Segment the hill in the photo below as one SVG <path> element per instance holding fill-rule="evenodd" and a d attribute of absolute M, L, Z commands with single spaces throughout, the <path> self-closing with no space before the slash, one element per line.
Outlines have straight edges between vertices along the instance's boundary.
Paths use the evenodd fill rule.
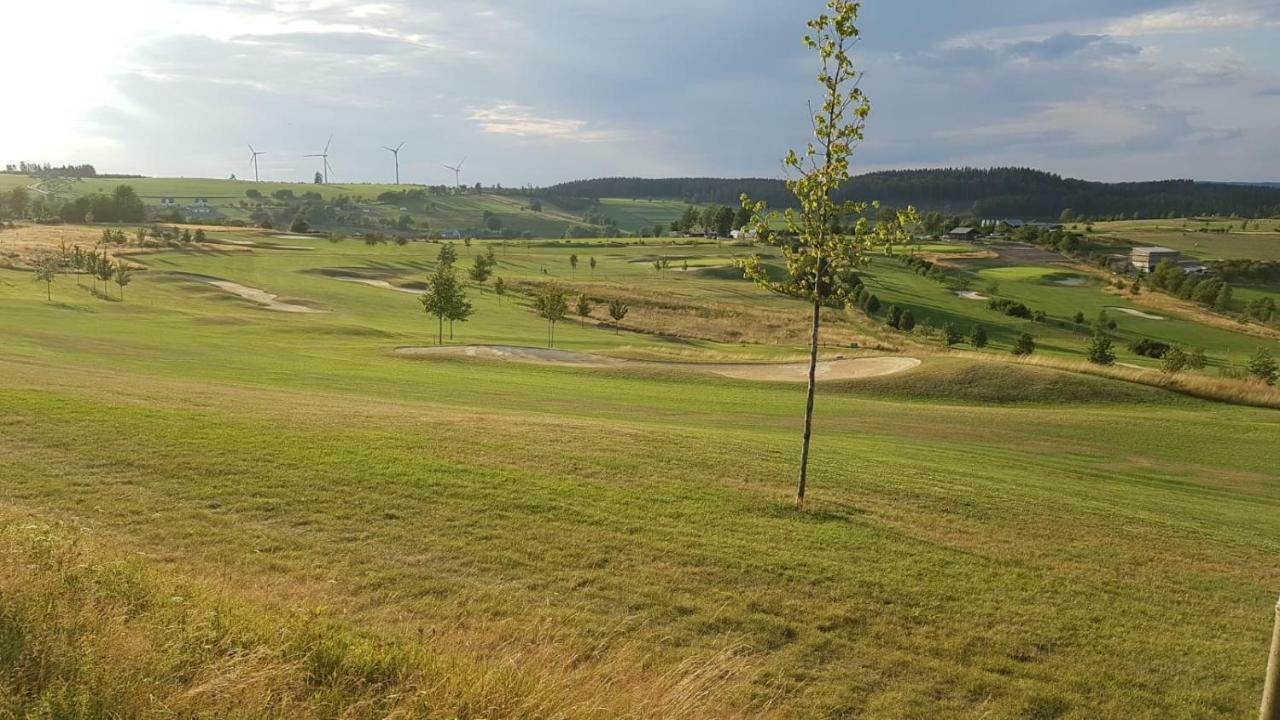
<path fill-rule="evenodd" d="M 893 206 L 913 204 L 922 209 L 953 214 L 970 214 L 980 217 L 1011 217 L 1057 219 L 1066 208 L 1078 216 L 1101 218 L 1160 217 L 1202 215 L 1238 215 L 1246 217 L 1262 217 L 1280 214 L 1280 188 L 1178 180 L 1119 183 L 1106 183 L 1067 178 L 1028 168 L 888 170 L 854 177 L 840 194 L 844 199 L 877 200 Z M 619 177 L 569 182 L 544 189 L 544 197 L 662 199 L 698 203 L 737 205 L 743 193 L 777 206 L 787 207 L 793 202 L 782 181 L 757 178 L 735 179 L 705 178 L 648 179 Z"/>

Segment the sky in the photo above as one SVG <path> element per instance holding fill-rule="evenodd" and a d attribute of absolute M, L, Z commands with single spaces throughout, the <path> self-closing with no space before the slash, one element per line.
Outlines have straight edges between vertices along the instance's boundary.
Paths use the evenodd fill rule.
<path fill-rule="evenodd" d="M 817 96 L 816 59 L 801 44 L 805 20 L 823 9 L 821 0 L 210 0 L 46 0 L 6 4 L 0 38 L 0 67 L 6 67 L 6 111 L 0 114 L 0 162 L 94 163 L 100 171 L 195 177 L 252 177 L 248 144 L 265 153 L 259 159 L 262 180 L 305 181 L 320 167 L 313 157 L 331 136 L 332 181 L 389 183 L 394 177 L 393 157 L 381 147 L 405 142 L 399 165 L 404 182 L 451 183 L 450 165 L 465 158 L 462 181 L 517 186 L 603 176 L 782 176 L 780 158 L 808 140 L 807 102 Z M 1106 181 L 1176 178 L 1280 182 L 1280 0 L 866 0 L 858 23 L 864 35 L 853 56 L 874 107 L 854 162 L 855 172 L 900 168 L 1015 165 Z"/>

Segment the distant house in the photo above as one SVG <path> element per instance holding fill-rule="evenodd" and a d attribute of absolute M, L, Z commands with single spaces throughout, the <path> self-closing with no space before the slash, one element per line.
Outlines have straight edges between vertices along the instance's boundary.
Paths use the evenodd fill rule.
<path fill-rule="evenodd" d="M 160 203 L 161 207 L 165 208 L 169 208 L 176 207 L 177 203 L 174 197 L 162 197 Z"/>
<path fill-rule="evenodd" d="M 1131 265 L 1140 272 L 1148 273 L 1153 271 L 1161 262 L 1168 260 L 1177 263 L 1180 257 L 1180 253 L 1173 249 L 1155 246 L 1156 247 L 1135 247 L 1132 251 L 1130 258 Z"/>
<path fill-rule="evenodd" d="M 999 223 L 1011 229 L 1016 229 L 1024 226 L 1026 223 L 1020 219 L 1012 218 L 1003 220 Z"/>
<path fill-rule="evenodd" d="M 947 233 L 946 238 L 954 240 L 972 241 L 978 237 L 979 233 L 977 229 L 970 227 L 957 227 Z"/>
<path fill-rule="evenodd" d="M 207 198 L 196 198 L 194 202 L 194 206 L 203 208 L 204 207 L 208 207 L 208 202 Z"/>
<path fill-rule="evenodd" d="M 440 239 L 459 240 L 463 239 L 462 231 L 454 229 L 455 230 L 444 230 L 440 232 Z"/>

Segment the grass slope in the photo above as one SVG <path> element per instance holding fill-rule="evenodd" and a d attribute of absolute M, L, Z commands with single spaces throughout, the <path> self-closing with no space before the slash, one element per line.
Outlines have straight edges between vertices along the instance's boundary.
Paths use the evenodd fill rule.
<path fill-rule="evenodd" d="M 304 250 L 170 251 L 146 256 L 125 302 L 104 302 L 62 277 L 47 304 L 24 272 L 0 272 L 0 485 L 6 490 L 0 515 L 0 709 L 14 716 L 183 714 L 194 717 L 663 717 L 1239 717 L 1256 707 L 1277 584 L 1280 415 L 1032 367 L 976 367 L 954 355 L 896 377 L 822 386 L 818 401 L 809 514 L 789 510 L 803 387 L 696 375 L 395 357 L 394 346 L 428 343 L 432 328 L 413 295 L 334 280 L 317 270 L 351 268 L 399 283 L 419 281 L 433 268 L 436 245 L 380 246 L 281 239 Z M 733 258 L 734 248 L 534 244 L 498 248 L 499 276 L 657 292 L 685 303 L 736 303 L 755 312 L 789 312 L 794 302 L 702 273 L 657 272 L 645 261 L 658 253 L 714 268 Z M 798 356 L 801 348 L 704 341 L 564 321 L 556 334 L 566 349 L 673 357 L 759 360 Z M 471 290 L 478 315 L 455 328 L 459 341 L 539 345 L 546 330 L 521 298 Z M 305 315 L 274 313 L 175 274 L 220 276 L 328 311 Z M 889 272 L 896 264 L 871 267 L 885 291 L 965 312 L 933 282 Z"/>

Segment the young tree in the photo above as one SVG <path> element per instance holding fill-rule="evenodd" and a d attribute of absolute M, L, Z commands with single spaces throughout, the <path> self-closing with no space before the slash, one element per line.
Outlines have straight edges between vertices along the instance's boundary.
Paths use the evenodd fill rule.
<path fill-rule="evenodd" d="M 589 259 L 589 267 L 593 275 L 597 265 L 597 259 L 592 255 Z"/>
<path fill-rule="evenodd" d="M 564 318 L 568 311 L 568 305 L 565 292 L 561 287 L 554 283 L 546 283 L 540 289 L 534 300 L 534 307 L 538 315 L 548 321 L 548 347 L 554 347 L 554 335 L 555 325 Z"/>
<path fill-rule="evenodd" d="M 35 263 L 33 274 L 33 281 L 38 282 L 42 282 L 46 284 L 46 289 L 47 301 L 51 302 L 51 287 L 59 271 L 59 265 L 57 260 L 51 256 L 40 257 Z"/>
<path fill-rule="evenodd" d="M 114 270 L 113 280 L 119 286 L 120 292 L 120 301 L 124 302 L 124 287 L 131 282 L 131 273 L 123 261 L 118 261 Z"/>
<path fill-rule="evenodd" d="M 916 323 L 913 315 L 910 310 L 905 310 L 900 317 L 898 327 L 904 332 L 911 332 L 914 328 Z"/>
<path fill-rule="evenodd" d="M 1023 332 L 1015 342 L 1012 352 L 1015 356 L 1026 356 L 1031 355 L 1034 351 L 1036 346 L 1033 337 L 1028 333 Z"/>
<path fill-rule="evenodd" d="M 970 344 L 977 348 L 982 348 L 986 346 L 988 342 L 988 337 L 984 327 L 980 324 L 974 326 L 971 331 L 969 337 Z"/>
<path fill-rule="evenodd" d="M 1086 323 L 1086 319 L 1083 312 L 1078 311 L 1074 317 L 1074 323 L 1077 325 L 1082 325 Z"/>
<path fill-rule="evenodd" d="M 614 299 L 609 304 L 608 311 L 610 316 L 613 320 L 615 325 L 615 334 L 619 333 L 619 324 L 625 318 L 629 311 L 629 306 L 624 303 L 620 300 Z"/>
<path fill-rule="evenodd" d="M 105 248 L 102 254 L 98 259 L 97 266 L 97 277 L 104 283 L 104 297 L 108 292 L 107 284 L 112 278 L 115 272 L 115 268 L 107 254 Z"/>
<path fill-rule="evenodd" d="M 1113 348 L 1113 344 L 1109 336 L 1101 332 L 1097 332 L 1093 337 L 1087 351 L 1087 359 L 1092 363 L 1105 366 L 1114 364 L 1115 360 L 1115 354 Z"/>
<path fill-rule="evenodd" d="M 944 346 L 949 347 L 958 343 L 961 341 L 961 335 L 954 325 L 949 322 L 945 322 L 941 329 L 942 339 Z"/>
<path fill-rule="evenodd" d="M 452 243 L 444 243 L 441 247 L 438 256 L 438 264 L 442 266 L 451 266 L 457 261 L 457 253 Z"/>
<path fill-rule="evenodd" d="M 1229 310 L 1232 301 L 1233 293 L 1232 289 L 1229 284 L 1223 283 L 1216 296 L 1213 303 L 1214 309 L 1219 312 L 1225 312 Z"/>
<path fill-rule="evenodd" d="M 796 492 L 796 508 L 804 507 L 815 392 L 821 309 L 836 295 L 846 292 L 851 284 L 845 281 L 866 259 L 870 246 L 892 244 L 906 236 L 903 227 L 914 222 L 917 214 L 910 208 L 874 224 L 866 216 L 879 210 L 879 203 L 839 202 L 833 196 L 850 177 L 850 159 L 856 145 L 862 140 L 871 105 L 860 86 L 861 73 L 854 69 L 849 53 L 860 37 L 856 22 L 861 3 L 851 0 L 827 0 L 828 11 L 809 22 L 803 45 L 818 53 L 820 68 L 818 79 L 823 91 L 822 106 L 811 113 L 814 139 L 802 152 L 790 151 L 784 162 L 792 177 L 785 186 L 795 196 L 799 210 L 786 209 L 781 216 L 785 232 L 773 232 L 776 213 L 768 212 L 766 205 L 743 196 L 741 203 L 752 211 L 752 224 L 759 237 L 781 248 L 788 276 L 781 280 L 772 280 L 757 256 L 745 263 L 746 276 L 771 291 L 804 299 L 811 304 L 810 355 L 803 435 Z M 835 231 L 838 219 L 849 215 L 859 219 L 850 227 Z"/>
<path fill-rule="evenodd" d="M 1247 375 L 1269 385 L 1275 383 L 1280 372 L 1280 366 L 1267 348 L 1258 348 L 1250 358 L 1245 367 Z"/>
<path fill-rule="evenodd" d="M 1208 359 L 1205 351 L 1201 348 L 1195 348 L 1187 355 L 1187 368 L 1195 370 L 1204 370 L 1208 364 Z"/>
<path fill-rule="evenodd" d="M 77 245 L 73 247 L 70 260 L 70 265 L 76 277 L 77 286 L 82 286 L 81 279 L 81 275 L 85 269 L 85 254 L 80 247 Z"/>
<path fill-rule="evenodd" d="M 492 272 L 491 266 L 485 255 L 476 255 L 473 261 L 473 265 L 468 271 L 469 276 L 472 281 L 482 285 L 487 281 Z"/>
<path fill-rule="evenodd" d="M 1188 355 L 1178 347 L 1174 346 L 1167 351 L 1162 359 L 1162 364 L 1161 368 L 1164 373 L 1171 374 L 1175 374 L 1182 371 L 1188 367 Z"/>
<path fill-rule="evenodd" d="M 576 268 L 578 265 L 579 260 L 577 254 L 571 254 L 569 258 L 569 263 L 571 267 L 571 277 L 576 277 Z"/>
<path fill-rule="evenodd" d="M 448 320 L 452 323 L 465 301 L 465 296 L 451 264 L 440 263 L 427 282 L 427 289 L 420 297 L 425 312 L 436 317 L 438 321 L 437 343 L 442 345 L 444 321 Z M 467 304 L 467 315 L 471 307 Z"/>
<path fill-rule="evenodd" d="M 502 298 L 506 292 L 506 282 L 500 277 L 495 278 L 493 288 L 499 304 L 501 304 Z"/>
<path fill-rule="evenodd" d="M 579 295 L 575 308 L 577 313 L 580 317 L 585 319 L 589 317 L 592 310 L 592 306 L 585 295 Z"/>

